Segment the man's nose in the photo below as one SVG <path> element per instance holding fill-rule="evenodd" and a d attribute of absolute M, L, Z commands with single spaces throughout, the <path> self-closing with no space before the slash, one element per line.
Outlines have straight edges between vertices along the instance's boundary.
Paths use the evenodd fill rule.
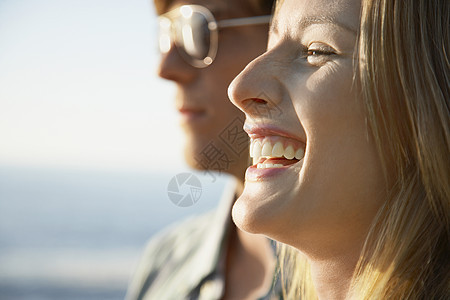
<path fill-rule="evenodd" d="M 178 52 L 176 45 L 172 43 L 170 49 L 165 53 L 161 53 L 160 61 L 158 69 L 158 76 L 162 78 L 180 83 L 188 83 L 195 75 L 196 69 L 185 61 Z"/>

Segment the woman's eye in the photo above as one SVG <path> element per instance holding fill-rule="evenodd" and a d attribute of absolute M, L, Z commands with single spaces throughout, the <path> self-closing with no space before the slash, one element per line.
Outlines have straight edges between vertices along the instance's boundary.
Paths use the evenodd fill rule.
<path fill-rule="evenodd" d="M 306 55 L 308 63 L 315 65 L 321 65 L 325 63 L 330 60 L 332 56 L 336 54 L 336 51 L 330 47 L 326 46 L 317 47 L 311 47 L 312 45 L 307 49 L 307 55 Z"/>
<path fill-rule="evenodd" d="M 335 54 L 334 52 L 321 50 L 308 50 L 308 51 L 307 55 L 310 56 L 329 55 Z"/>

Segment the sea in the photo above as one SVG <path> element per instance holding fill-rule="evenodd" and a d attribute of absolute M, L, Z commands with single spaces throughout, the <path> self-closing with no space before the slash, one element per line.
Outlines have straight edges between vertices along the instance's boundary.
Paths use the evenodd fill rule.
<path fill-rule="evenodd" d="M 113 300 L 124 298 L 128 284 L 148 239 L 164 227 L 190 216 L 201 214 L 216 207 L 221 194 L 230 182 L 230 178 L 223 175 L 182 170 L 178 171 L 136 171 L 69 169 L 59 168 L 0 166 L 0 300 L 77 299 Z M 196 203 L 181 206 L 169 197 L 169 183 L 174 180 L 187 177 L 197 178 L 201 185 L 196 187 Z M 180 185 L 179 194 L 189 193 L 185 183 L 184 188 Z"/>

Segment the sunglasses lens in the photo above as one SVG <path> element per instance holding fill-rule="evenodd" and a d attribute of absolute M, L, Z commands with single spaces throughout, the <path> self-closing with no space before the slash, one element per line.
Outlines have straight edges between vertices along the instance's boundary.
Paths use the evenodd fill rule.
<path fill-rule="evenodd" d="M 172 40 L 171 35 L 171 20 L 165 17 L 160 17 L 159 20 L 159 48 L 161 53 L 166 53 L 170 51 L 171 47 Z"/>
<path fill-rule="evenodd" d="M 188 56 L 198 60 L 202 60 L 207 57 L 209 51 L 210 45 L 210 31 L 208 28 L 208 22 L 204 16 L 200 13 L 194 12 L 188 17 L 184 16 L 178 20 L 175 25 L 176 31 L 176 35 L 177 45 L 181 46 Z"/>
<path fill-rule="evenodd" d="M 201 68 L 208 66 L 213 62 L 217 49 L 217 25 L 211 12 L 203 7 L 194 5 L 184 5 L 179 8 L 159 17 L 159 46 L 161 53 L 166 53 L 170 51 L 172 44 L 175 44 L 180 55 L 189 63 L 193 66 Z"/>

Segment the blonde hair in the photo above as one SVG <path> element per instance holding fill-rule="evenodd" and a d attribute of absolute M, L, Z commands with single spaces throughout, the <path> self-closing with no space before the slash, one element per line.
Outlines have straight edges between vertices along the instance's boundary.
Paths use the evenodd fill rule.
<path fill-rule="evenodd" d="M 366 107 L 368 125 L 379 151 L 389 188 L 389 196 L 373 221 L 353 277 L 351 295 L 356 299 L 450 299 L 450 183 L 450 114 L 449 109 L 450 89 L 449 46 L 450 2 L 445 0 L 362 0 L 360 37 L 357 54 L 359 63 L 356 67 L 355 78 L 359 81 Z M 306 260 L 295 250 L 287 246 L 282 246 L 280 252 L 280 263 L 286 266 L 286 262 L 295 265 L 286 294 L 287 299 L 317 299 L 313 289 Z"/>

